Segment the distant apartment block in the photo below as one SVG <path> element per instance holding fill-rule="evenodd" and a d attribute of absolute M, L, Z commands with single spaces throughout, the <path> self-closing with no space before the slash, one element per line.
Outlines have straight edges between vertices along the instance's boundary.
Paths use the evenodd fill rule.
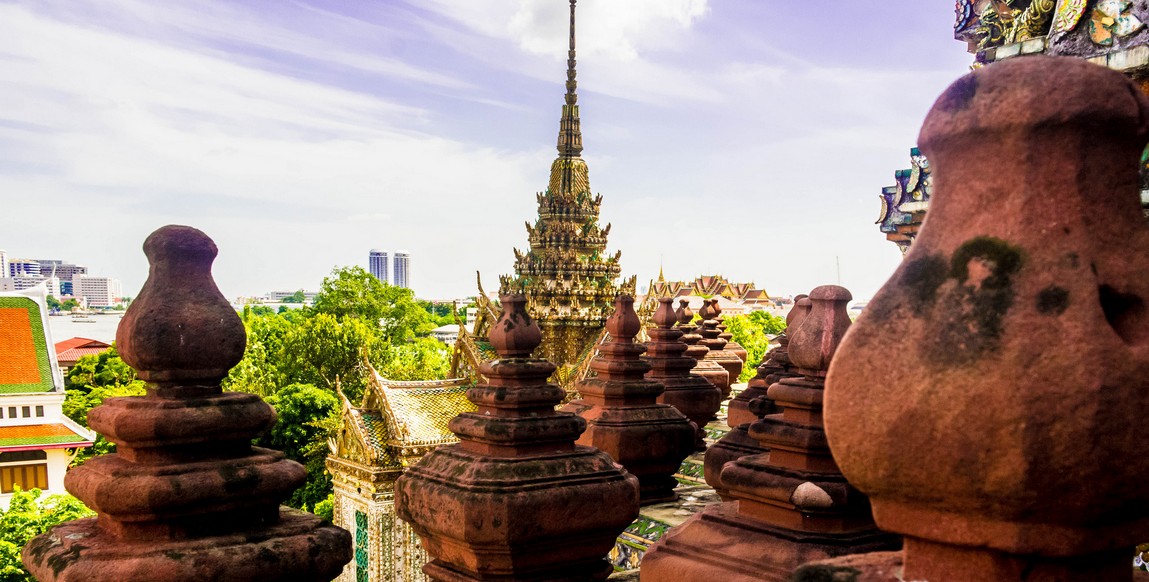
<path fill-rule="evenodd" d="M 399 287 L 409 288 L 410 252 L 403 250 L 395 251 L 392 261 L 392 272 L 393 276 L 391 282 L 392 285 Z"/>
<path fill-rule="evenodd" d="M 388 251 L 379 249 L 372 249 L 369 254 L 369 272 L 380 281 L 386 284 L 390 282 L 388 266 Z"/>
<path fill-rule="evenodd" d="M 5 276 L 10 277 L 41 277 L 41 272 L 40 263 L 35 260 L 11 258 L 7 260 L 8 264 L 8 270 Z"/>
<path fill-rule="evenodd" d="M 122 288 L 119 280 L 108 277 L 101 277 L 84 274 L 73 276 L 73 296 L 86 300 L 87 304 L 92 307 L 110 307 L 118 304 L 122 295 Z"/>
<path fill-rule="evenodd" d="M 299 290 L 295 291 L 272 291 L 267 293 L 266 297 L 269 302 L 282 302 L 286 299 L 291 298 L 301 291 Z M 317 292 L 303 292 L 303 297 L 305 302 L 310 303 L 314 301 L 317 294 Z"/>
<path fill-rule="evenodd" d="M 10 276 L 9 267 L 9 257 L 7 251 L 0 249 L 0 277 L 6 277 Z"/>

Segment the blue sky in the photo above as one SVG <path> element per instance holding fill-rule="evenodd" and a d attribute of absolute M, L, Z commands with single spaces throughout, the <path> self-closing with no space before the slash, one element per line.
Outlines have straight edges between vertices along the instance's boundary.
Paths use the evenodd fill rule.
<path fill-rule="evenodd" d="M 313 290 L 334 265 L 365 264 L 370 248 L 411 251 L 413 287 L 422 298 L 450 298 L 474 293 L 476 269 L 490 291 L 512 266 L 512 247 L 526 248 L 524 222 L 536 216 L 535 192 L 545 187 L 564 92 L 567 2 L 562 0 L 393 0 L 198 2 L 135 0 L 0 2 L 0 247 L 19 257 L 70 259 L 123 280 L 127 295 L 142 286 L 148 268 L 139 246 L 151 230 L 168 223 L 195 225 L 220 245 L 215 277 L 228 297 L 303 287 Z M 927 108 L 946 85 L 967 71 L 970 57 L 952 35 L 953 3 L 898 0 L 882 3 L 830 0 L 816 4 L 773 0 L 580 0 L 579 5 L 579 89 L 585 149 L 593 189 L 604 196 L 602 220 L 613 224 L 609 249 L 622 251 L 623 272 L 647 281 L 663 266 L 671 279 L 718 272 L 786 296 L 838 279 L 860 298 L 870 297 L 896 267 L 901 255 L 877 230 L 878 192 L 904 166 Z"/>

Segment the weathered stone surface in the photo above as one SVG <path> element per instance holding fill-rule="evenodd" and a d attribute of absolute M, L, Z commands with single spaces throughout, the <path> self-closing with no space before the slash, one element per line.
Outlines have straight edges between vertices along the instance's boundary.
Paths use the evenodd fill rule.
<path fill-rule="evenodd" d="M 430 453 L 396 482 L 396 513 L 413 526 L 433 560 L 423 568 L 431 578 L 441 581 L 512 580 L 604 580 L 612 570 L 605 558 L 616 537 L 637 517 L 639 502 L 639 480 L 597 449 L 574 444 L 587 425 L 579 416 L 553 410 L 565 394 L 557 385 L 545 383 L 555 367 L 549 361 L 509 355 L 530 353 L 539 342 L 537 326 L 525 310 L 522 296 L 503 296 L 503 314 L 495 325 L 505 331 L 491 339 L 501 358 L 484 364 L 483 374 L 490 382 L 471 389 L 467 396 L 479 409 L 455 417 L 449 426 L 462 442 Z"/>
<path fill-rule="evenodd" d="M 671 405 L 655 402 L 664 390 L 662 383 L 643 377 L 652 367 L 640 357 L 647 349 L 634 341 L 641 328 L 641 323 L 633 307 L 634 299 L 628 295 L 620 295 L 615 302 L 615 310 L 605 324 L 611 340 L 600 346 L 598 355 L 592 360 L 591 367 L 598 375 L 582 381 L 577 386 L 581 398 L 567 404 L 561 410 L 578 415 L 587 422 L 587 428 L 577 440 L 578 444 L 595 447 L 605 452 L 639 479 L 641 504 L 659 503 L 675 499 L 674 488 L 678 485 L 674 475 L 685 458 L 693 451 L 698 431 L 697 426 Z"/>
<path fill-rule="evenodd" d="M 652 319 L 657 326 L 648 331 L 652 341 L 647 343 L 647 354 L 643 357 L 651 366 L 645 378 L 662 383 L 665 391 L 657 397 L 659 403 L 672 405 L 695 424 L 696 437 L 694 445 L 696 450 L 705 449 L 705 425 L 720 409 L 722 397 L 720 390 L 703 377 L 692 372 L 698 361 L 684 354 L 688 347 L 681 339 L 685 333 L 675 326 L 677 316 L 673 308 L 671 298 L 663 298 Z"/>
<path fill-rule="evenodd" d="M 704 360 L 716 362 L 728 372 L 728 382 L 723 386 L 718 386 L 722 391 L 724 399 L 730 396 L 731 385 L 737 382 L 742 369 L 744 360 L 736 354 L 726 350 L 727 341 L 720 336 L 721 332 L 718 328 L 718 318 L 721 312 L 717 299 L 707 299 L 699 312 L 703 322 L 697 331 L 703 338 L 698 342 L 710 350 L 704 355 Z"/>
<path fill-rule="evenodd" d="M 754 378 L 749 381 L 746 388 L 730 401 L 727 410 L 727 423 L 732 429 L 736 429 L 743 424 L 753 422 L 761 418 L 762 414 L 756 414 L 750 410 L 750 401 L 760 397 L 765 397 L 769 386 L 785 377 L 796 376 L 788 355 L 789 338 L 785 331 L 778 339 L 780 345 L 767 353 Z M 795 295 L 795 304 L 786 315 L 787 331 L 792 327 L 796 329 L 801 320 L 809 310 L 809 302 L 806 294 Z M 766 409 L 765 414 L 773 412 L 772 402 Z"/>
<path fill-rule="evenodd" d="M 111 398 L 89 413 L 89 425 L 117 445 L 117 454 L 99 456 L 70 471 L 65 478 L 66 489 L 98 513 L 98 517 L 66 523 L 27 543 L 22 556 L 29 571 L 41 581 L 133 580 L 150 581 L 220 580 L 225 581 L 331 580 L 351 558 L 350 534 L 306 513 L 278 506 L 306 477 L 304 468 L 275 451 L 251 447 L 251 439 L 274 424 L 275 412 L 254 394 L 223 393 L 219 381 L 242 356 L 246 337 L 237 315 L 216 288 L 209 271 L 217 250 L 209 237 L 191 227 L 169 226 L 154 232 L 143 245 L 152 267 L 147 281 L 119 327 L 117 338 L 121 356 L 149 381 L 145 397 Z"/>
<path fill-rule="evenodd" d="M 1075 59 L 1033 56 L 997 63 L 959 79 L 940 97 L 924 124 L 920 141 L 934 168 L 934 196 L 928 218 L 904 262 L 868 306 L 844 341 L 827 379 L 826 424 L 834 455 L 850 482 L 871 496 L 878 525 L 906 535 L 905 578 L 920 580 L 1129 580 L 1131 547 L 1149 533 L 1149 490 L 1139 485 L 1149 471 L 1144 445 L 1149 435 L 1142 404 L 1149 389 L 1149 237 L 1138 204 L 1138 166 L 1149 132 L 1149 103 L 1125 76 Z"/>
<path fill-rule="evenodd" d="M 866 498 L 848 484 L 833 464 L 821 427 L 821 396 L 824 371 L 850 321 L 845 311 L 850 292 L 838 286 L 823 286 L 811 291 L 811 310 L 794 332 L 788 348 L 800 377 L 783 379 L 769 388 L 768 395 L 783 412 L 767 415 L 749 427 L 749 432 L 768 453 L 743 457 L 724 466 L 719 477 L 732 501 L 712 506 L 671 531 L 648 551 L 643 560 L 643 580 L 650 582 L 681 580 L 788 580 L 793 569 L 805 562 L 853 553 L 890 549 L 898 546 L 898 539 L 877 530 L 872 522 Z"/>
<path fill-rule="evenodd" d="M 679 308 L 675 311 L 678 319 L 678 327 L 683 333 L 681 340 L 687 345 L 687 349 L 684 353 L 698 362 L 691 372 L 706 379 L 713 385 L 718 388 L 723 399 L 730 393 L 732 380 L 727 369 L 712 360 L 705 359 L 710 349 L 701 343 L 703 337 L 697 332 L 699 327 L 692 323 L 694 312 L 689 308 L 687 300 L 680 300 Z"/>

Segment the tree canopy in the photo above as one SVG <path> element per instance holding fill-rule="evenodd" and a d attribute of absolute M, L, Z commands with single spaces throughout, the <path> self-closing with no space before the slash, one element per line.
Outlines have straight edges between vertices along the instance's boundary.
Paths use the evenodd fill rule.
<path fill-rule="evenodd" d="M 753 377 L 765 354 L 769 349 L 769 336 L 778 335 L 784 331 L 786 326 L 784 318 L 776 316 L 764 311 L 755 311 L 748 314 L 725 317 L 724 322 L 727 327 L 727 331 L 732 334 L 733 340 L 744 347 L 748 353 L 747 359 L 742 372 L 738 380 L 743 383 Z"/>
<path fill-rule="evenodd" d="M 42 493 L 38 488 L 23 492 L 17 488 L 12 496 L 7 510 L 0 509 L 0 582 L 37 582 L 24 568 L 20 560 L 20 552 L 24 545 L 34 537 L 61 523 L 93 515 L 95 514 L 77 499 L 69 495 L 54 495 L 41 499 Z"/>

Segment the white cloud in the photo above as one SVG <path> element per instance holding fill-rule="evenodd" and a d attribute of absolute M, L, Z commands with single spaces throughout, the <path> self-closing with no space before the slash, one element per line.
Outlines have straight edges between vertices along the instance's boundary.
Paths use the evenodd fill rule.
<path fill-rule="evenodd" d="M 509 246 L 523 241 L 518 231 L 489 236 L 495 248 L 506 249 L 507 261 L 491 261 L 476 245 L 459 246 L 452 233 L 481 230 L 509 207 L 516 217 L 533 213 L 528 168 L 546 167 L 538 152 L 510 152 L 475 146 L 421 132 L 424 110 L 363 94 L 274 73 L 162 42 L 64 23 L 12 5 L 0 5 L 0 197 L 11 216 L 43 217 L 35 221 L 7 221 L 1 244 L 18 255 L 58 255 L 57 249 L 73 249 L 79 256 L 61 257 L 88 263 L 95 271 L 124 278 L 126 290 L 139 288 L 146 268 L 135 249 L 150 230 L 168 222 L 189 223 L 216 237 L 222 250 L 215 275 L 228 294 L 260 292 L 251 282 L 267 287 L 312 287 L 336 264 L 362 264 L 367 249 L 394 241 L 413 248 L 416 283 L 465 293 L 472 286 L 466 273 L 485 262 L 491 270 L 509 262 Z M 507 192 L 521 195 L 509 205 L 500 201 Z"/>

